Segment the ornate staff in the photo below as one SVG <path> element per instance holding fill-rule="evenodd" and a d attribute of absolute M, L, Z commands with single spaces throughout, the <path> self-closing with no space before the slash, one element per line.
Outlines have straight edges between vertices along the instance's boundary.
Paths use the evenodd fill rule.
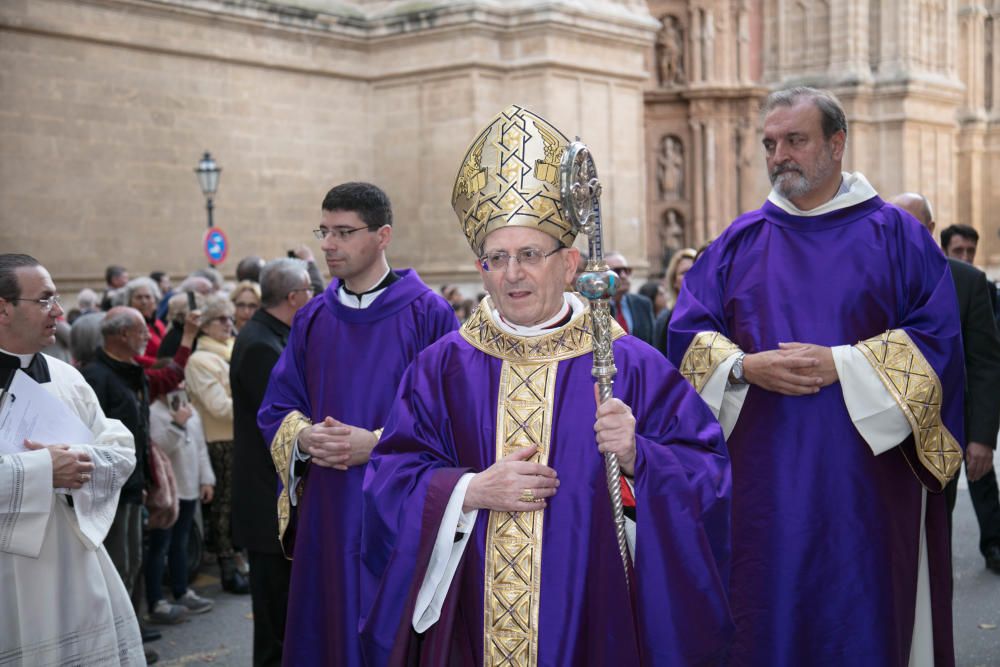
<path fill-rule="evenodd" d="M 578 138 L 566 148 L 560 168 L 560 181 L 563 207 L 569 221 L 589 238 L 589 259 L 584 273 L 577 279 L 576 286 L 578 291 L 589 300 L 591 310 L 593 346 L 593 377 L 597 380 L 601 404 L 612 397 L 613 380 L 617 371 L 613 359 L 609 300 L 616 290 L 619 276 L 609 269 L 604 259 L 600 202 L 601 186 L 590 150 Z M 604 454 L 608 488 L 611 500 L 618 544 L 627 582 L 629 558 L 625 529 L 625 520 L 621 492 L 621 473 L 617 455 L 609 452 Z"/>

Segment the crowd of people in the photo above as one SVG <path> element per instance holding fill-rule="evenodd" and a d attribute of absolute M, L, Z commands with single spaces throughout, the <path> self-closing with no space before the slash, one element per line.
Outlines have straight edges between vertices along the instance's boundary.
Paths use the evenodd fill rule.
<path fill-rule="evenodd" d="M 572 246 L 578 230 L 564 213 L 550 143 L 569 144 L 562 132 L 525 108 L 512 106 L 489 123 L 462 161 L 452 201 L 485 291 L 472 301 L 454 284 L 431 290 L 414 271 L 389 265 L 394 215 L 386 193 L 369 183 L 342 183 L 324 195 L 316 236 L 333 282 L 326 288 L 308 247 L 277 259 L 243 258 L 230 285 L 215 268 L 195 271 L 176 286 L 162 270 L 132 280 L 124 266 L 108 266 L 103 294 L 84 289 L 65 311 L 48 270 L 27 254 L 0 254 L 0 379 L 7 388 L 19 369 L 67 404 L 92 435 L 88 443 L 34 443 L 0 450 L 0 610 L 0 664 L 154 663 L 155 624 L 174 624 L 213 610 L 212 598 L 192 588 L 187 548 L 199 516 L 225 592 L 252 598 L 254 665 L 845 665 L 953 665 L 950 519 L 959 469 L 965 462 L 986 567 L 1000 575 L 1000 505 L 992 459 L 1000 423 L 1000 350 L 995 287 L 973 264 L 978 236 L 969 226 L 949 225 L 936 246 L 932 204 L 917 192 L 883 199 L 859 172 L 841 171 L 848 121 L 834 95 L 796 87 L 771 94 L 762 109 L 765 160 L 773 189 L 761 208 L 742 215 L 705 248 L 674 250 L 664 274 L 633 290 L 631 265 L 620 251 L 602 257 L 616 276 L 607 311 L 616 375 L 610 398 L 593 388 L 594 325 L 605 313 L 572 290 L 578 278 L 602 269 Z M 606 454 L 617 457 L 624 523 L 619 531 L 607 493 Z M 511 153 L 530 165 L 516 186 L 502 185 Z"/>

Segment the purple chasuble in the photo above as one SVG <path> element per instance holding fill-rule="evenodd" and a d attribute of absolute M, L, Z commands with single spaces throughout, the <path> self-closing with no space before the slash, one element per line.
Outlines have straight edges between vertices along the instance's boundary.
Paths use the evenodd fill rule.
<path fill-rule="evenodd" d="M 840 382 L 809 396 L 789 397 L 751 386 L 728 444 L 733 468 L 733 550 L 730 603 L 736 628 L 731 665 L 769 667 L 803 665 L 906 667 L 913 635 L 919 551 L 922 483 L 928 486 L 926 527 L 934 638 L 934 659 L 937 667 L 953 666 L 950 547 L 945 500 L 940 484 L 917 459 L 912 435 L 898 446 L 876 457 L 857 431 L 847 411 Z M 767 201 L 762 209 L 742 215 L 706 250 L 686 277 L 669 328 L 669 358 L 679 365 L 696 333 L 717 330 L 747 353 L 777 349 L 779 342 L 802 342 L 825 346 L 854 345 L 889 330 L 902 329 L 912 339 L 941 381 L 943 425 L 961 444 L 964 367 L 956 297 L 947 263 L 927 231 L 916 220 L 876 197 L 851 207 L 814 217 L 793 216 Z"/>
<path fill-rule="evenodd" d="M 422 349 L 458 326 L 452 307 L 422 282 L 414 270 L 399 270 L 400 279 L 388 286 L 367 309 L 352 309 L 341 304 L 338 297 L 340 281 L 334 280 L 321 296 L 313 299 L 295 315 L 287 346 L 273 370 L 257 420 L 266 442 L 271 444 L 284 418 L 295 409 L 316 423 L 329 416 L 350 425 L 372 430 L 384 427 L 397 386 L 407 366 Z M 362 666 L 358 640 L 360 547 L 362 502 L 361 486 L 365 466 L 357 466 L 342 471 L 309 464 L 300 483 L 304 487 L 288 529 L 294 533 L 294 549 L 282 663 L 298 667 L 312 665 L 355 667 Z"/>
<path fill-rule="evenodd" d="M 590 351 L 557 363 L 547 464 L 558 472 L 561 487 L 543 511 L 539 588 L 524 609 L 537 606 L 537 666 L 676 665 L 717 665 L 724 659 L 732 629 L 725 597 L 729 556 L 729 464 L 720 427 L 698 395 L 658 351 L 628 335 L 614 342 L 614 357 L 618 370 L 613 394 L 630 406 L 636 418 L 637 459 L 635 473 L 637 552 L 630 599 L 616 542 L 602 454 L 598 452 L 594 432 L 595 409 Z M 424 351 L 406 373 L 382 437 L 365 476 L 362 643 L 368 665 L 483 665 L 484 657 L 484 601 L 489 555 L 486 549 L 490 511 L 480 511 L 438 621 L 420 636 L 413 631 L 412 614 L 444 509 L 461 474 L 486 470 L 496 459 L 497 410 L 503 360 L 475 348 L 456 331 Z"/>

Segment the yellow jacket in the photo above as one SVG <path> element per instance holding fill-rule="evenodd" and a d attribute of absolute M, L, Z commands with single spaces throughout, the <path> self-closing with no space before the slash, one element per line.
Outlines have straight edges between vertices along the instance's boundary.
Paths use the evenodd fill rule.
<path fill-rule="evenodd" d="M 196 351 L 190 356 L 185 369 L 185 379 L 187 391 L 202 420 L 206 442 L 229 441 L 233 440 L 233 410 L 229 374 L 231 353 L 235 339 L 231 338 L 224 344 L 204 335 L 198 339 Z"/>

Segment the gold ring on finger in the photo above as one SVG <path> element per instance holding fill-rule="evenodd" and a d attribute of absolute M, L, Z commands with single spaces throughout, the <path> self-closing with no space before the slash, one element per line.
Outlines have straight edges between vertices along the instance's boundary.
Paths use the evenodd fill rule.
<path fill-rule="evenodd" d="M 532 503 L 537 501 L 535 497 L 532 489 L 525 488 L 522 492 L 519 498 L 520 501 L 525 502 Z"/>

